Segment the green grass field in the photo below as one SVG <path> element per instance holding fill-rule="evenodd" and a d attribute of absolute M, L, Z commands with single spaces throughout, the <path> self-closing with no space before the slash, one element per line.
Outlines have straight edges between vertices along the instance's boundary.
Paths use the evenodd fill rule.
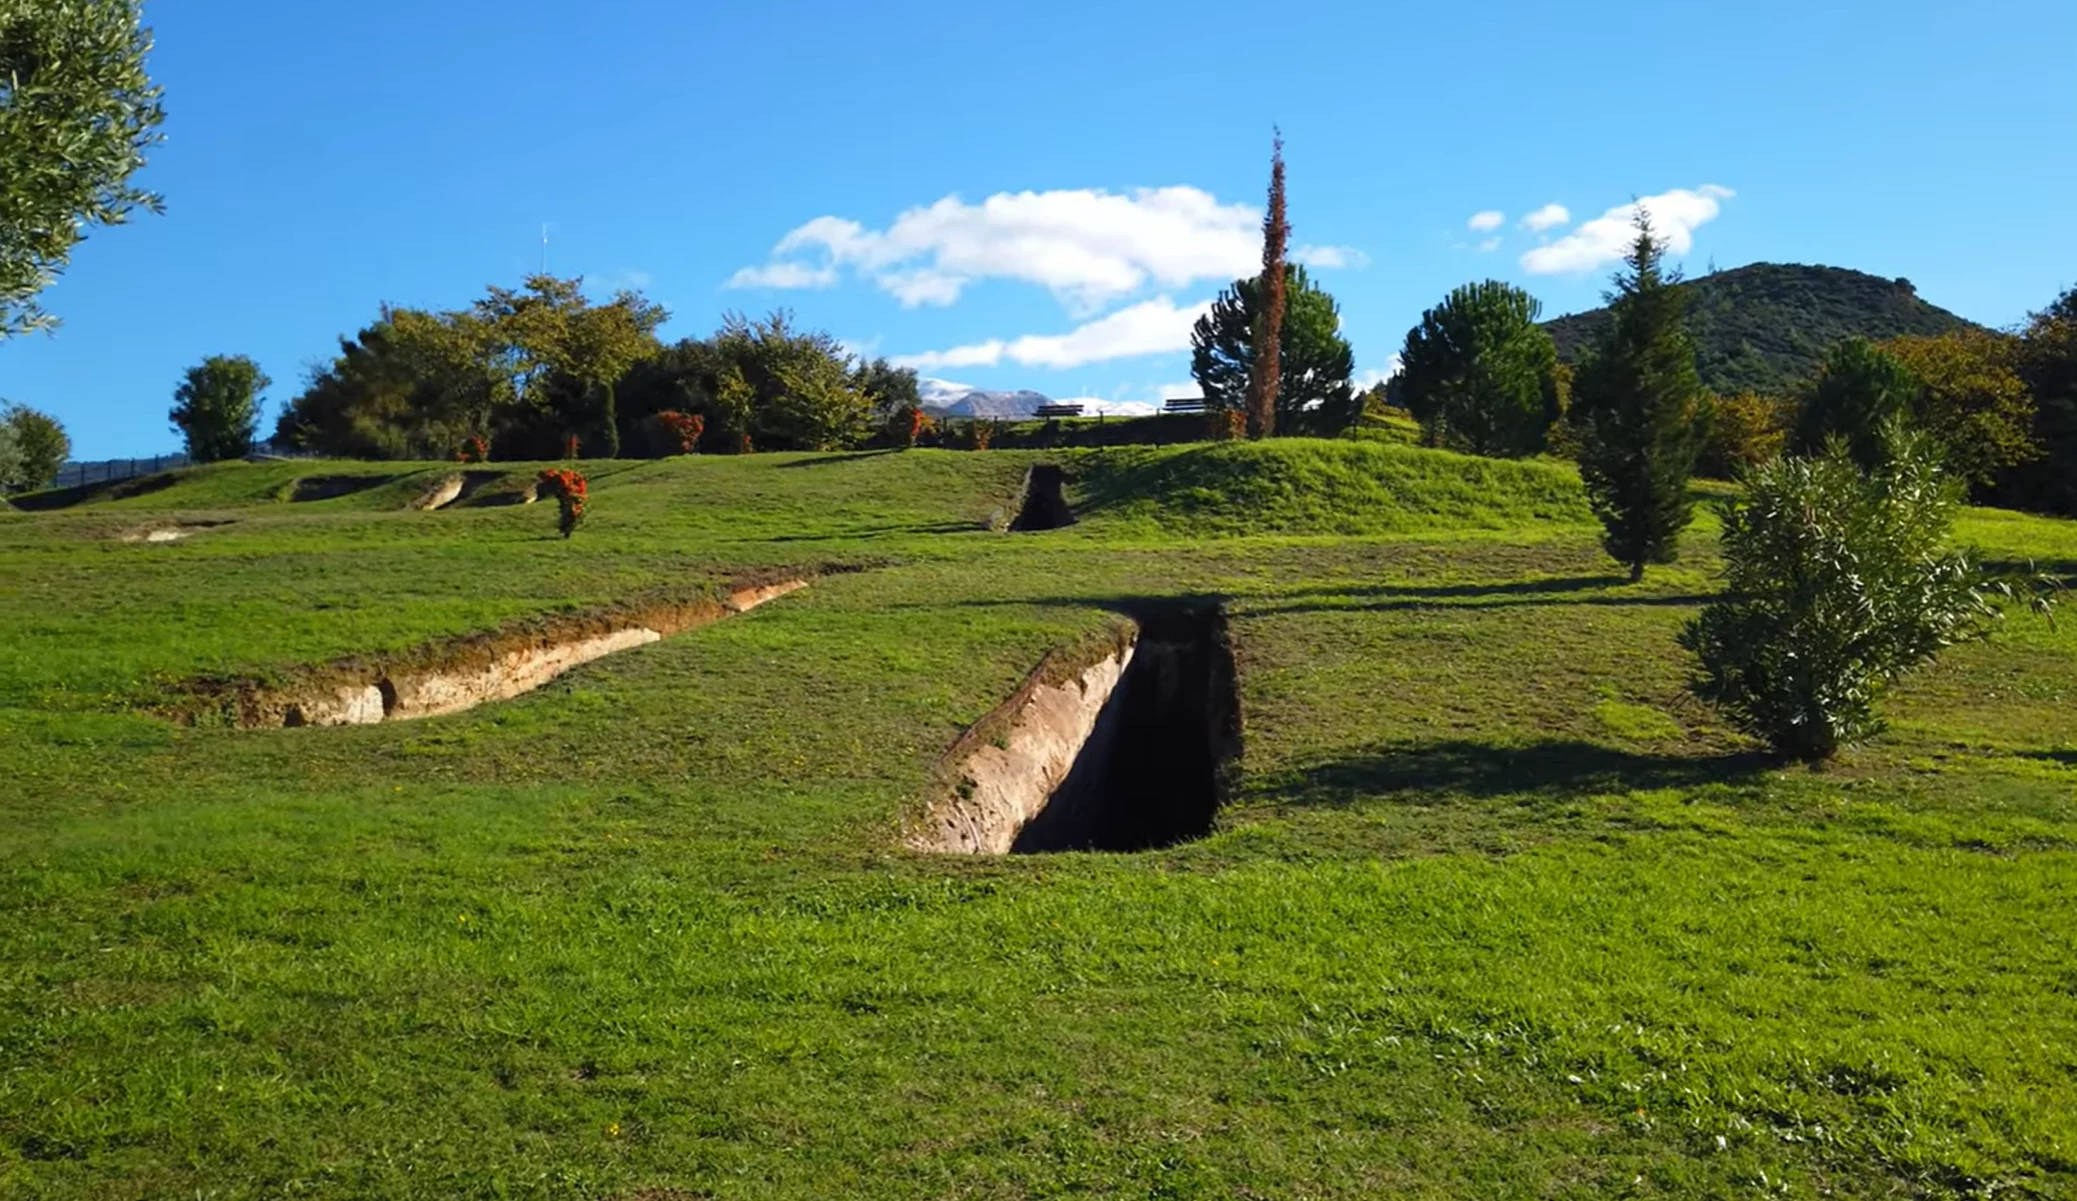
<path fill-rule="evenodd" d="M 1698 521 L 1679 564 L 1624 585 L 1567 466 L 1483 461 L 1386 442 L 785 456 L 592 464 L 592 518 L 564 543 L 548 506 L 403 510 L 440 465 L 295 463 L 191 469 L 162 488 L 0 518 L 0 1198 L 692 1198 L 2070 1196 L 2077 1190 L 2077 628 L 2022 615 L 1899 687 L 1888 734 L 1821 770 L 1773 765 L 1686 695 L 1675 631 L 1715 589 L 1714 519 Z M 1221 596 L 1237 642 L 1246 740 L 1238 792 L 1210 838 L 1150 854 L 946 858 L 899 849 L 939 755 L 1053 648 L 1103 631 L 1137 600 Z M 577 669 L 532 694 L 447 717 L 361 727 L 237 731 L 160 717 L 167 696 L 199 676 L 267 676 L 762 571 L 831 569 L 809 589 L 744 615 Z M 1988 558 L 2077 573 L 2077 523 L 1973 511 L 1960 532 Z M 1083 521 L 1069 530 L 1008 535 L 983 528 L 1038 460 L 1067 464 Z M 333 500 L 293 501 L 298 478 L 372 477 Z M 221 521 L 170 544 L 124 540 L 178 521 Z"/>

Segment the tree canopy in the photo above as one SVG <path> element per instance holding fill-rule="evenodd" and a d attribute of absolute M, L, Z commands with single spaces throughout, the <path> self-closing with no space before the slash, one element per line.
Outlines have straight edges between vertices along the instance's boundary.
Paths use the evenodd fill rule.
<path fill-rule="evenodd" d="M 159 211 L 160 198 L 128 182 L 160 139 L 161 93 L 147 75 L 145 60 L 153 45 L 136 0 L 14 0 L 0 4 L 0 339 L 57 323 L 37 302 L 38 294 L 66 268 L 74 247 L 91 227 L 120 224 L 139 208 Z"/>
<path fill-rule="evenodd" d="M 211 462 L 243 456 L 250 452 L 260 416 L 261 395 L 272 382 L 249 357 L 216 355 L 189 369 L 175 393 L 175 403 L 169 415 L 175 430 L 184 435 L 188 457 L 198 462 Z"/>
<path fill-rule="evenodd" d="M 2031 438 L 2043 451 L 2040 458 L 2006 469 L 1998 479 L 1997 494 L 2000 502 L 2067 514 L 2077 514 L 2077 288 L 2071 288 L 2042 310 L 2030 316 L 2016 350 L 2015 369 L 2026 385 L 2036 407 Z"/>
<path fill-rule="evenodd" d="M 1916 420 L 1945 450 L 1947 466 L 1973 487 L 1989 486 L 2001 470 L 2038 458 L 2042 450 L 2033 437 L 2036 403 L 2017 370 L 2021 344 L 2017 338 L 1977 328 L 1966 328 L 1939 335 L 1899 337 L 1880 343 L 1877 348 L 1902 365 L 1921 385 L 1913 405 Z"/>
<path fill-rule="evenodd" d="M 1890 434 L 1913 420 L 1922 386 L 1917 377 L 1898 360 L 1863 339 L 1847 339 L 1832 349 L 1816 377 L 1803 392 L 1787 449 L 1803 457 L 1821 454 L 1833 438 L 1843 442 L 1852 459 L 1865 470 L 1876 468 L 1888 459 Z"/>
<path fill-rule="evenodd" d="M 614 398 L 619 382 L 637 364 L 661 353 L 654 332 L 668 314 L 637 293 L 623 291 L 596 305 L 582 293 L 582 281 L 536 274 L 516 289 L 493 287 L 467 309 L 441 312 L 386 307 L 376 323 L 342 344 L 340 356 L 313 371 L 305 390 L 282 413 L 276 437 L 295 445 L 334 453 L 394 457 L 445 457 L 469 437 L 490 439 L 501 458 L 558 458 L 573 436 L 585 451 L 610 456 L 618 452 L 621 425 Z"/>
<path fill-rule="evenodd" d="M 1303 266 L 1286 266 L 1287 302 L 1279 340 L 1279 382 L 1275 398 L 1276 432 L 1286 434 L 1333 434 L 1352 424 L 1360 408 L 1352 385 L 1353 352 L 1341 333 L 1339 310 L 1333 298 L 1313 285 Z M 1192 371 L 1209 407 L 1245 411 L 1253 358 L 1254 324 L 1264 302 L 1258 277 L 1238 280 L 1217 296 L 1209 312 L 1195 323 L 1192 333 Z"/>
<path fill-rule="evenodd" d="M 71 452 L 70 443 L 61 423 L 51 416 L 26 406 L 0 400 L 0 493 L 39 489 L 51 485 Z"/>
<path fill-rule="evenodd" d="M 1520 456 L 1543 450 L 1548 430 L 1561 414 L 1556 351 L 1550 335 L 1536 324 L 1541 305 L 1525 291 L 1505 283 L 1489 280 L 1456 288 L 1407 333 L 1401 352 L 1401 370 L 1391 394 L 1421 422 L 1427 442 L 1483 455 Z"/>

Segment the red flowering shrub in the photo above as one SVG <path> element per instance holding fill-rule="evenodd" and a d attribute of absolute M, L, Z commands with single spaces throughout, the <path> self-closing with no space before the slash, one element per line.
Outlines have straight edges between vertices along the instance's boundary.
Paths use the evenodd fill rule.
<path fill-rule="evenodd" d="M 1243 410 L 1236 408 L 1212 408 L 1206 413 L 1209 439 L 1216 441 L 1238 440 L 1244 435 L 1246 427 L 1246 417 Z"/>
<path fill-rule="evenodd" d="M 753 447 L 751 438 L 748 433 L 744 433 L 739 436 L 738 453 L 746 455 L 753 453 Z"/>
<path fill-rule="evenodd" d="M 573 460 L 578 457 L 580 445 L 578 435 L 572 434 L 566 437 L 564 458 Z"/>
<path fill-rule="evenodd" d="M 678 447 L 678 453 L 688 454 L 695 453 L 697 444 L 704 431 L 704 417 L 698 414 L 686 414 L 675 411 L 663 411 L 656 414 L 656 420 L 670 440 Z"/>
<path fill-rule="evenodd" d="M 458 449 L 455 456 L 456 460 L 462 464 L 488 462 L 488 444 L 482 436 L 478 435 L 466 439 Z"/>
<path fill-rule="evenodd" d="M 913 448 L 932 424 L 928 416 L 918 407 L 906 406 L 894 413 L 889 423 L 889 433 L 892 441 L 902 448 Z"/>
<path fill-rule="evenodd" d="M 584 519 L 588 497 L 588 482 L 580 472 L 567 469 L 549 469 L 541 472 L 539 478 L 539 491 L 555 495 L 559 502 L 559 529 L 563 537 L 569 538 Z"/>

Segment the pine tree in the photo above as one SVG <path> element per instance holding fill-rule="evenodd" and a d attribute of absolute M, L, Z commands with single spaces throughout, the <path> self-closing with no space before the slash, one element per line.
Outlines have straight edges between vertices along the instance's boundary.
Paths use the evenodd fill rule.
<path fill-rule="evenodd" d="M 1256 325 L 1248 391 L 1247 434 L 1252 439 L 1266 438 L 1274 433 L 1277 395 L 1280 377 L 1280 348 L 1286 304 L 1285 256 L 1289 233 L 1285 207 L 1285 178 L 1280 131 L 1273 142 L 1272 172 L 1264 228 L 1263 270 L 1260 285 L 1263 295 L 1263 320 Z"/>
<path fill-rule="evenodd" d="M 1703 440 L 1700 400 L 1703 390 L 1684 323 L 1686 298 L 1678 275 L 1663 266 L 1665 244 L 1655 237 L 1647 214 L 1640 205 L 1636 217 L 1636 240 L 1607 298 L 1613 318 L 1605 334 L 1574 376 L 1572 415 L 1581 435 L 1580 469 L 1593 508 L 1607 530 L 1603 546 L 1612 557 L 1629 567 L 1632 582 L 1642 579 L 1646 564 L 1670 562 L 1676 557 L 1678 536 L 1694 516 L 1688 486 Z"/>

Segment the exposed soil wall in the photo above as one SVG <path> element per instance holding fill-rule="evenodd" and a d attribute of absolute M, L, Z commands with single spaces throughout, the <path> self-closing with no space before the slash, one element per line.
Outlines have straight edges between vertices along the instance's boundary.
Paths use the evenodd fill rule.
<path fill-rule="evenodd" d="M 1131 661 L 1135 648 L 1129 642 L 1059 684 L 1032 680 L 1010 702 L 1006 725 L 989 741 L 970 748 L 954 767 L 958 778 L 932 807 L 925 825 L 908 840 L 914 849 L 951 853 L 1008 854 L 1020 831 L 1037 816 L 1074 769 L 1076 758 L 1096 727 L 1099 715 Z"/>
<path fill-rule="evenodd" d="M 945 853 L 993 854 L 1083 850 L 1132 851 L 1164 846 L 1207 835 L 1229 788 L 1232 768 L 1241 751 L 1241 726 L 1233 653 L 1223 616 L 1216 607 L 1170 606 L 1141 614 L 1130 637 L 1078 671 L 1064 673 L 1048 663 L 948 752 L 944 778 L 923 822 L 906 840 L 911 849 Z"/>
<path fill-rule="evenodd" d="M 721 599 L 662 602 L 601 614 L 560 619 L 539 626 L 461 639 L 427 649 L 403 662 L 375 663 L 344 661 L 311 671 L 303 680 L 273 686 L 240 680 L 205 682 L 190 690 L 204 695 L 204 704 L 182 711 L 191 722 L 214 708 L 243 728 L 354 725 L 455 713 L 531 691 L 579 665 L 740 613 L 807 586 L 807 579 L 791 578 L 736 586 Z"/>

